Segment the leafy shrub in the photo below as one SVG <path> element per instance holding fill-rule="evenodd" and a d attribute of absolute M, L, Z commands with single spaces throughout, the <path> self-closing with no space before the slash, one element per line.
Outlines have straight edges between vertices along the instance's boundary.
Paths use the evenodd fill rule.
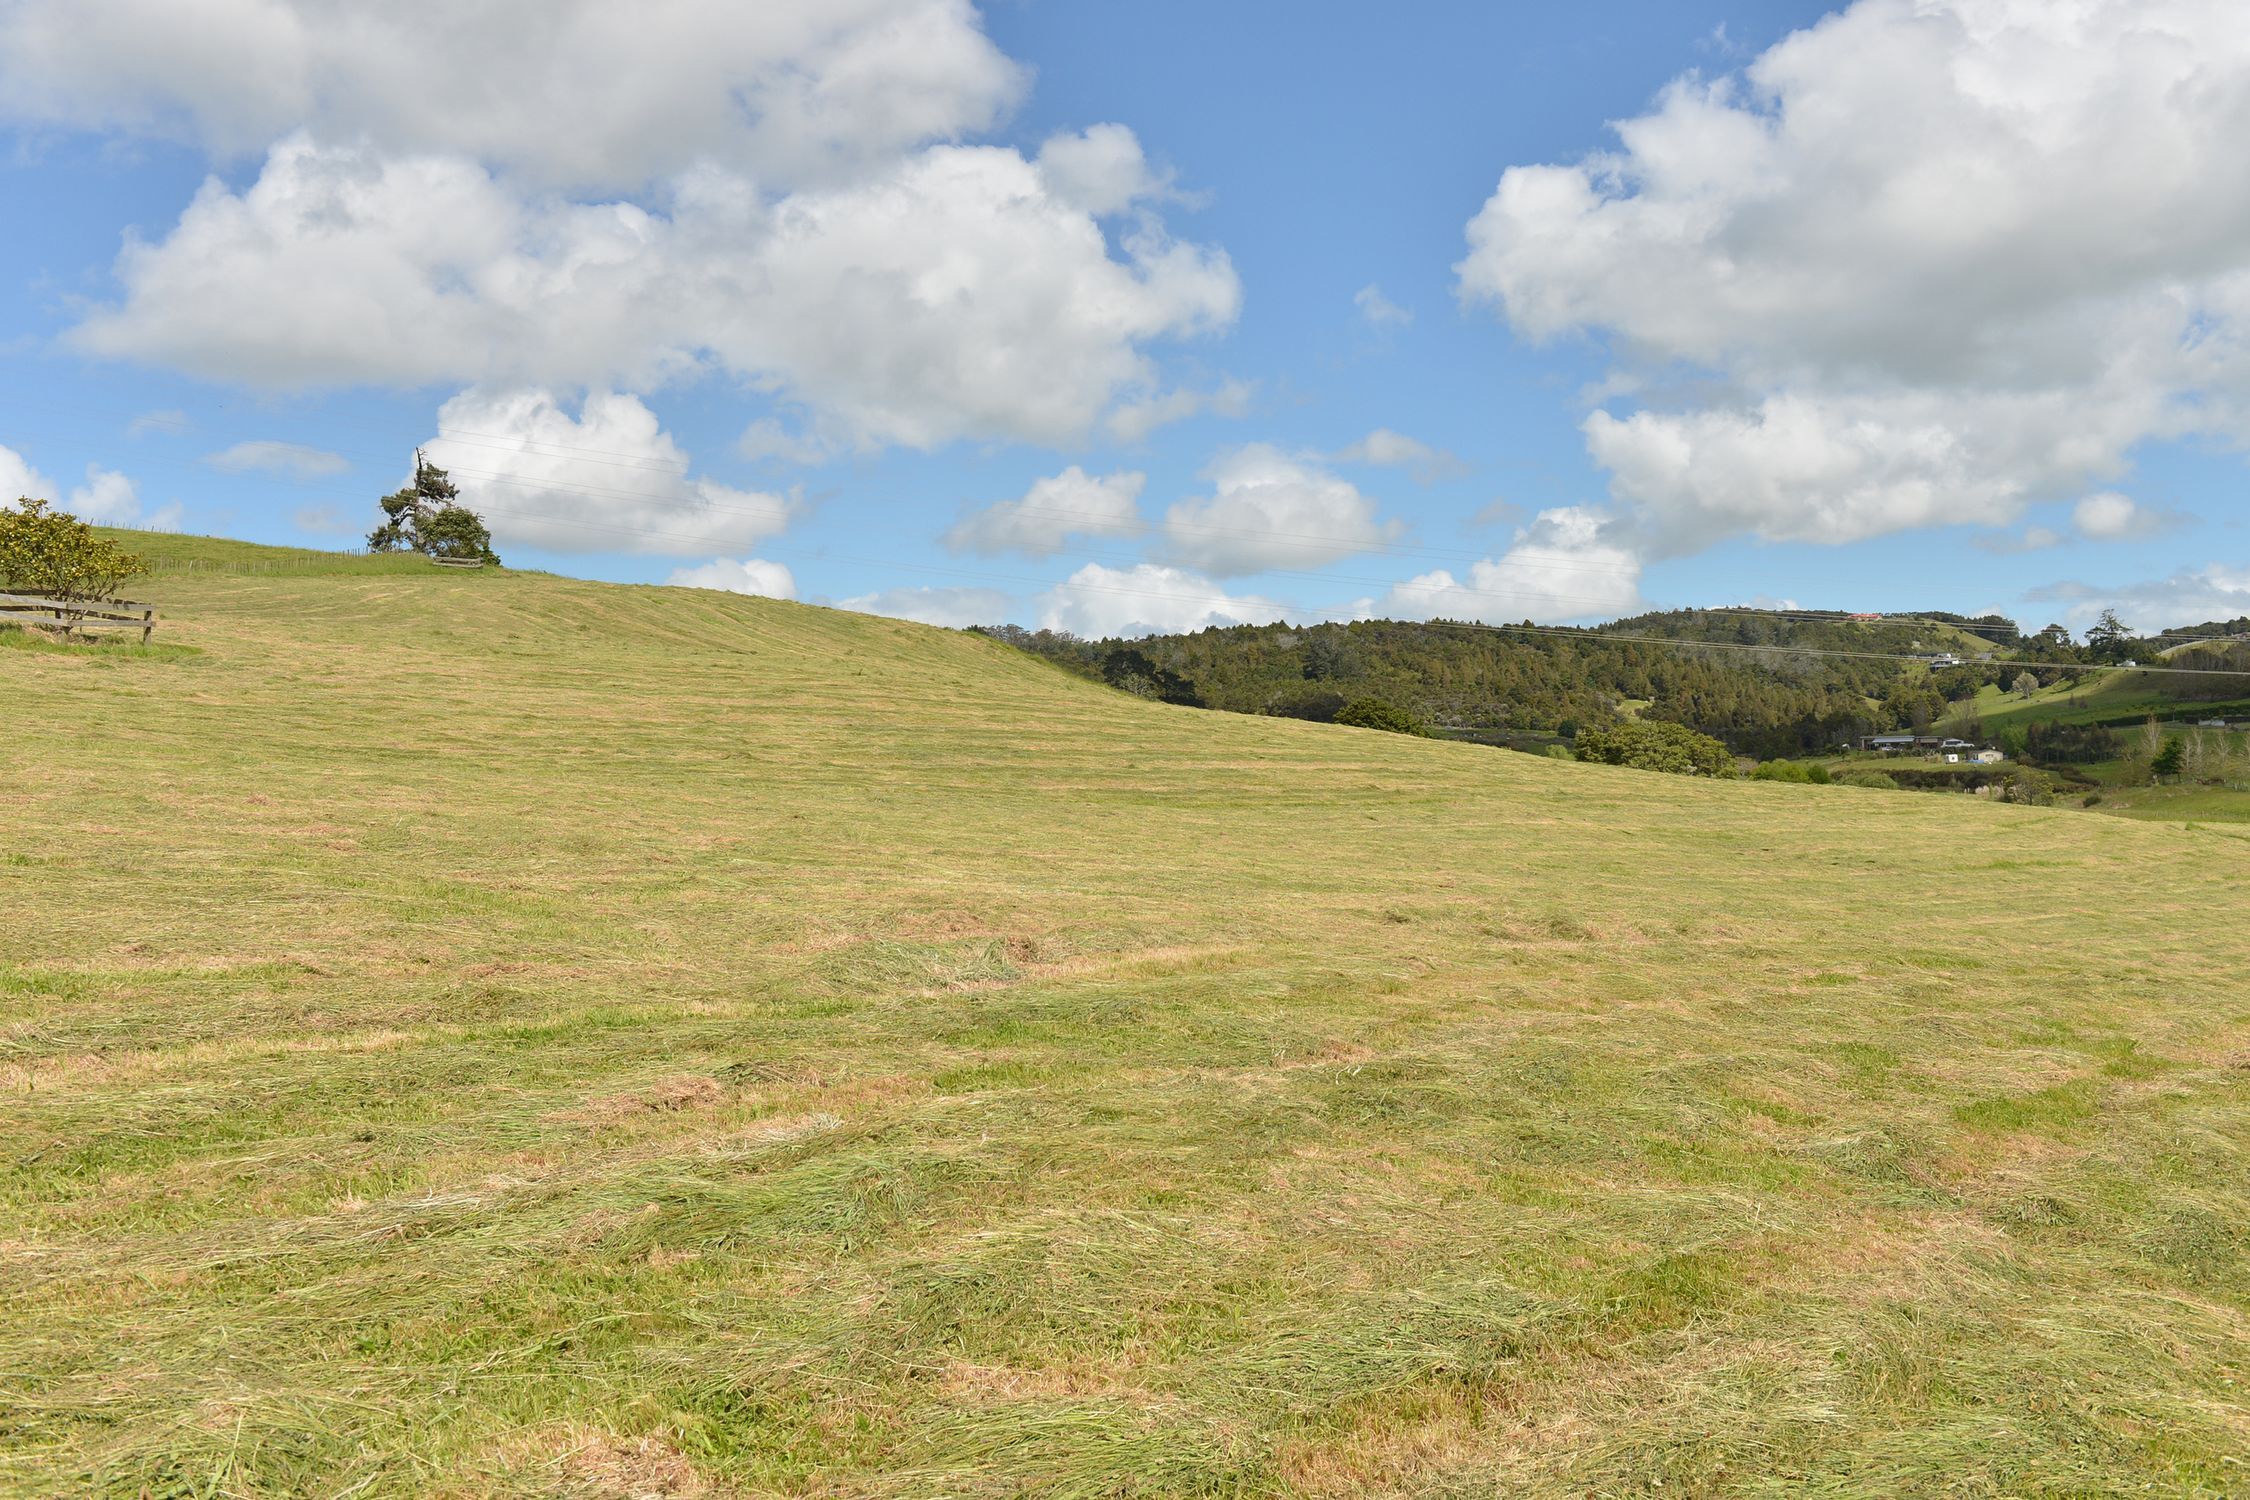
<path fill-rule="evenodd" d="M 1624 720 L 1607 727 L 1582 730 L 1575 744 L 1578 759 L 1676 774 L 1731 777 L 1736 773 L 1732 755 L 1721 742 L 1681 724 L 1660 720 Z"/>
<path fill-rule="evenodd" d="M 2089 808 L 2100 805 L 2104 801 L 2103 795 L 2097 792 L 2085 795 L 2081 801 L 2081 806 Z"/>
<path fill-rule="evenodd" d="M 0 509 L 0 585 L 9 590 L 55 596 L 62 603 L 112 598 L 119 584 L 146 571 L 146 562 L 112 542 L 97 536 L 91 526 L 68 513 L 51 509 L 46 501 L 22 497 L 14 509 Z"/>
<path fill-rule="evenodd" d="M 1829 785 L 1833 779 L 1827 767 L 1817 762 L 1804 762 L 1784 760 L 1775 760 L 1762 763 L 1751 773 L 1752 779 L 1805 784 Z"/>
<path fill-rule="evenodd" d="M 1890 774 L 1876 770 L 1845 770 L 1835 778 L 1838 784 L 1855 787 L 1896 791 L 1901 789 L 1900 782 Z"/>
<path fill-rule="evenodd" d="M 2020 739 L 2019 756 L 2045 762 L 2092 763 L 2115 759 L 2123 752 L 2122 739 L 2114 729 L 2096 724 L 2070 724 L 2043 721 L 2030 724 L 2013 737 Z"/>
<path fill-rule="evenodd" d="M 1347 703 L 1335 716 L 1334 723 L 1431 738 L 1432 731 L 1420 718 L 1408 710 L 1378 698 L 1362 697 Z"/>

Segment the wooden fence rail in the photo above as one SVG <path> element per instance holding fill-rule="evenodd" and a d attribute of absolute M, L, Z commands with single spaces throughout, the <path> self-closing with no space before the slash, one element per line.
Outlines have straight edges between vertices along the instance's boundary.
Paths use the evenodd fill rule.
<path fill-rule="evenodd" d="M 61 600 L 49 595 L 33 593 L 0 593 L 0 625 L 29 626 L 55 630 L 64 635 L 103 630 L 140 630 L 142 644 L 149 644 L 156 622 L 154 606 L 123 600 Z"/>

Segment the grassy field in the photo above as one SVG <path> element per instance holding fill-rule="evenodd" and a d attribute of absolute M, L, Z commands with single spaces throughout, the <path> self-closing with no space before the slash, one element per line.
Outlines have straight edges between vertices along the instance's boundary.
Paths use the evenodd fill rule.
<path fill-rule="evenodd" d="M 2009 725 L 2037 720 L 2073 724 L 2108 724 L 2128 733 L 2152 716 L 2168 724 L 2216 716 L 2234 720 L 2250 719 L 2250 695 L 2218 701 L 2184 701 L 2157 690 L 2145 675 L 2120 672 L 2041 689 L 2027 697 L 1989 685 L 1979 691 L 1971 710 L 1954 713 L 1946 722 L 1947 730 L 1960 730 L 1974 720 L 1988 738 Z"/>
<path fill-rule="evenodd" d="M 2225 834 L 1937 796 L 1673 778 L 1356 730 L 1142 704 L 977 638 L 766 600 L 181 544 L 153 581 L 166 650 L 0 651 L 13 750 L 0 774 L 0 1138 L 0 1494 L 478 1496 L 2224 1495 L 2250 1493 L 2250 858 Z"/>

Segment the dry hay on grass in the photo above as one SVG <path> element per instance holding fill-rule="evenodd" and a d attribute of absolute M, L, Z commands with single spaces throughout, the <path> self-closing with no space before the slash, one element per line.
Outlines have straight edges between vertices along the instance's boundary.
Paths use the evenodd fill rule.
<path fill-rule="evenodd" d="M 508 573 L 428 579 L 307 556 L 253 577 L 164 574 L 160 599 L 206 646 L 195 660 L 0 653 L 0 700 L 41 733 L 97 721 L 118 730 L 0 768 L 0 1097 L 10 1222 L 0 1252 L 0 1496 L 574 1495 L 1094 1496 L 2240 1494 L 2250 1383 L 2250 1135 L 2248 866 L 2210 834 L 1969 800 L 1714 784 L 1135 702 L 979 639 L 766 600 L 668 595 Z M 1931 882 L 2006 857 L 2006 877 Z"/>

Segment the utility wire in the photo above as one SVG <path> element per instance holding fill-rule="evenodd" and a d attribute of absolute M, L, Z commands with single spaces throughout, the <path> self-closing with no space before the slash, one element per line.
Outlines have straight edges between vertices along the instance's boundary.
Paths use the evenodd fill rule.
<path fill-rule="evenodd" d="M 456 466 L 452 472 L 489 483 L 525 489 L 649 503 L 675 500 L 701 513 L 739 516 L 764 523 L 785 523 L 793 506 L 734 507 L 688 490 L 673 495 L 548 479 L 527 479 L 503 471 Z M 684 469 L 648 462 L 645 456 L 511 435 L 440 428 L 438 441 L 553 458 L 541 448 L 554 448 L 611 466 L 686 477 Z M 1875 620 L 1855 622 L 1848 613 L 1729 605 L 1672 611 L 1708 615 L 1739 615 L 1801 623 L 1872 623 L 1955 629 L 1967 634 L 2006 628 L 1977 621 L 1882 613 Z M 1349 545 L 1359 552 L 1486 559 L 1478 552 L 1407 546 L 1325 534 L 1217 527 L 1178 522 L 1166 528 L 1219 539 L 1299 541 L 1318 545 Z M 1178 596 L 1109 585 L 1038 580 L 966 569 L 951 569 L 831 553 L 843 560 L 900 570 L 1167 600 Z M 721 538 L 495 506 L 479 501 L 484 509 L 523 520 L 601 530 L 625 536 L 662 538 L 707 547 L 727 545 Z M 1917 661 L 1914 655 L 1754 643 L 1691 641 L 1668 637 L 1604 634 L 1597 638 L 1789 654 Z M 2234 671 L 2138 665 L 2060 663 L 1979 658 L 1974 665 L 2164 672 L 2186 675 L 2250 675 Z M 1601 605 L 1611 602 L 1605 597 L 1556 594 L 1550 591 L 1501 591 L 1478 589 L 1456 581 L 1444 593 L 1491 600 L 1534 600 Z M 1275 567 L 1260 572 L 1376 587 L 1397 587 L 1397 581 Z M 1538 565 L 1546 569 L 1616 574 L 1617 568 L 1568 558 L 1541 558 Z M 1107 519 L 1106 514 L 1067 507 L 1032 507 L 1019 504 L 1018 514 Z M 1566 627 L 1445 622 L 1485 629 L 1554 632 L 1582 639 L 1592 636 Z M 2232 638 L 2193 632 L 2162 632 L 2132 637 L 2142 641 L 2216 642 Z M 19 404 L 84 411 L 28 398 Z M 314 491 L 300 484 L 305 492 L 352 499 L 341 490 Z M 1138 561 L 1112 552 L 1104 555 L 1109 561 Z"/>

